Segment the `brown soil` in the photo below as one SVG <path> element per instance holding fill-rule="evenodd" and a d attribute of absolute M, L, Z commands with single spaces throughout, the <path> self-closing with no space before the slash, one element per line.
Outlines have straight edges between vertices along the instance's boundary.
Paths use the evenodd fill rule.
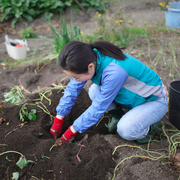
<path fill-rule="evenodd" d="M 7 167 L 9 167 L 9 175 L 16 171 L 20 172 L 20 179 L 29 179 L 34 176 L 40 179 L 70 179 L 79 180 L 81 176 L 84 179 L 105 179 L 106 174 L 109 170 L 112 174 L 112 168 L 116 165 L 112 158 L 112 152 L 113 148 L 111 146 L 102 136 L 107 133 L 107 129 L 104 124 L 107 121 L 104 121 L 96 127 L 92 127 L 85 133 L 77 136 L 72 143 L 65 143 L 60 147 L 55 147 L 50 151 L 55 142 L 55 140 L 51 138 L 49 131 L 52 124 L 52 120 L 50 116 L 41 111 L 37 113 L 37 120 L 33 122 L 27 121 L 21 129 L 19 125 L 21 124 L 18 114 L 20 107 L 18 106 L 11 106 L 3 110 L 3 116 L 7 121 L 1 124 L 1 153 L 10 150 L 21 152 L 25 156 L 27 160 L 33 160 L 35 163 L 22 170 L 15 166 L 15 162 L 17 162 L 20 157 L 18 154 L 10 153 L 0 157 L 0 161 L 2 166 L 0 174 L 1 179 L 6 178 Z M 67 116 L 63 125 L 62 133 L 68 128 L 79 115 L 87 109 L 91 102 L 90 101 L 85 90 L 84 89 L 81 93 L 74 106 L 71 113 Z M 57 90 L 53 90 L 53 94 L 49 97 L 52 101 L 52 105 L 49 106 L 49 102 L 45 99 L 42 103 L 47 107 L 51 114 L 55 116 L 55 108 L 63 94 Z M 47 156 L 50 158 L 44 161 L 42 156 Z M 31 98 L 37 98 L 39 94 L 34 94 Z M 11 162 L 5 160 L 6 155 L 10 160 L 14 160 Z M 82 139 L 87 135 L 88 135 L 87 139 Z M 76 158 L 77 154 L 81 161 Z M 42 132 L 42 136 L 38 135 Z M 39 111 L 41 109 L 35 108 Z M 31 103 L 31 100 L 27 101 Z M 102 163 L 104 167 L 102 169 Z"/>
<path fill-rule="evenodd" d="M 53 121 L 51 117 L 36 106 L 33 107 L 37 109 L 37 120 L 33 122 L 26 120 L 24 126 L 19 119 L 19 114 L 20 106 L 9 105 L 4 102 L 4 106 L 0 105 L 0 115 L 5 121 L 0 124 L 0 153 L 10 151 L 17 151 L 23 154 L 27 160 L 32 160 L 36 162 L 21 170 L 16 164 L 21 155 L 12 152 L 0 156 L 0 179 L 4 180 L 12 177 L 12 172 L 20 172 L 20 180 L 92 180 L 90 179 L 101 180 L 112 179 L 115 167 L 121 161 L 126 158 L 137 155 L 144 156 L 149 156 L 146 152 L 136 147 L 124 147 L 118 148 L 114 155 L 112 155 L 114 148 L 120 145 L 125 145 L 137 146 L 147 150 L 147 145 L 138 145 L 133 141 L 127 141 L 118 136 L 118 134 L 109 134 L 105 124 L 108 123 L 108 118 L 104 118 L 96 125 L 95 125 L 82 134 L 78 134 L 71 143 L 64 143 L 59 147 L 50 148 L 54 145 L 55 141 L 50 135 L 49 131 Z M 0 66 L 0 102 L 4 100 L 3 95 L 16 85 L 20 86 L 24 94 L 28 99 L 28 103 L 34 103 L 33 99 L 39 99 L 38 87 L 45 90 L 52 88 L 52 84 L 57 84 L 62 83 L 65 87 L 70 79 L 63 73 L 61 68 L 56 66 L 55 60 L 45 66 L 37 73 L 37 65 L 24 66 L 19 68 L 11 68 L 4 66 Z M 145 158 L 136 158 L 126 159 L 117 169 L 115 179 L 156 180 L 177 180 L 179 175 L 178 168 L 169 162 L 165 157 L 155 161 Z M 131 14 L 141 20 L 140 24 L 148 19 L 150 14 L 156 14 L 161 13 L 157 7 L 154 1 L 144 1 L 140 3 L 136 2 L 134 5 L 128 2 L 122 1 L 122 6 Z M 90 106 L 91 102 L 88 96 L 87 92 L 90 82 L 88 82 L 80 94 L 70 114 L 65 119 L 63 126 L 62 133 L 72 124 L 74 120 Z M 162 131 L 160 126 L 155 138 L 161 142 L 151 142 L 150 146 L 150 150 L 167 156 L 169 144 L 165 136 L 161 136 Z M 45 98 L 43 102 L 52 116 L 56 115 L 56 107 L 63 94 L 59 89 L 53 89 L 51 94 L 46 94 L 51 101 L 51 106 Z M 90 20 L 81 12 L 74 17 L 76 23 L 83 28 L 91 32 L 93 28 Z M 5 62 L 8 56 L 4 44 L 4 38 L 5 32 L 0 34 L 0 46 L 1 62 Z M 165 68 L 155 67 L 167 88 L 171 80 Z M 137 57 L 136 51 L 145 44 L 143 39 L 139 39 L 133 42 L 135 49 L 127 48 L 127 52 Z M 25 24 L 19 23 L 16 30 L 11 30 L 7 21 L 7 28 L 9 28 L 9 36 L 12 38 L 18 38 L 18 32 L 24 28 Z M 48 44 L 47 42 L 39 41 L 28 41 L 29 46 L 33 52 L 34 49 L 42 49 L 43 44 Z M 167 129 L 176 129 L 168 120 L 168 113 L 161 121 Z M 28 25 L 43 26 L 43 22 L 41 16 Z M 49 35 L 50 31 L 42 27 L 41 31 L 37 31 L 37 35 Z M 146 64 L 149 64 L 149 60 L 145 53 L 141 56 L 140 60 Z M 156 48 L 154 48 L 151 55 L 156 54 Z M 149 21 L 152 22 L 155 20 L 153 15 Z M 178 80 L 178 74 L 173 77 Z M 58 16 L 54 16 L 54 20 L 57 20 Z M 172 37 L 167 35 L 167 40 Z M 143 52 L 147 51 L 146 45 Z M 30 109 L 33 106 L 26 106 Z M 44 160 L 43 156 L 48 156 Z M 172 135 L 169 131 L 168 136 Z M 157 34 L 157 40 L 160 37 Z M 143 17 L 142 20 L 139 16 Z"/>

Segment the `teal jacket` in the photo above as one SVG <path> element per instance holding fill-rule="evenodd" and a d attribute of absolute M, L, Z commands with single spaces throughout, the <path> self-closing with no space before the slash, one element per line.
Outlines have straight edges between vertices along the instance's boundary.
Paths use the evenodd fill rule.
<path fill-rule="evenodd" d="M 141 62 L 135 58 L 129 55 L 125 54 L 127 58 L 123 61 L 114 59 L 110 57 L 102 55 L 97 49 L 93 49 L 97 54 L 97 61 L 96 74 L 94 78 L 93 76 L 92 82 L 98 85 L 101 85 L 101 80 L 102 74 L 105 68 L 111 63 L 117 64 L 119 66 L 127 73 L 128 77 L 126 81 L 117 94 L 114 100 L 118 103 L 124 105 L 125 107 L 130 109 L 139 105 L 145 102 L 156 100 L 159 95 L 161 94 L 162 90 L 162 82 L 160 78 L 156 73 L 156 72 L 151 69 Z M 119 76 L 119 78 L 123 78 L 124 77 Z"/>

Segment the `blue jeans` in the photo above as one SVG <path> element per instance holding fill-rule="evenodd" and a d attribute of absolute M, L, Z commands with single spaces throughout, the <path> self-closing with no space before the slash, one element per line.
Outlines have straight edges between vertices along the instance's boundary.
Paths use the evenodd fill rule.
<path fill-rule="evenodd" d="M 151 125 L 161 120 L 165 114 L 168 108 L 167 97 L 165 96 L 166 97 L 161 97 L 156 99 L 155 101 L 147 102 L 135 107 L 130 110 L 124 115 L 122 116 L 117 125 L 117 131 L 119 135 L 123 138 L 127 140 L 135 140 L 145 138 L 148 133 Z M 90 88 L 89 89 L 89 95 L 92 101 L 95 97 L 97 92 L 100 88 L 98 85 L 92 84 Z M 112 110 L 112 107 L 116 108 L 116 104 L 113 102 L 108 109 L 108 110 Z"/>

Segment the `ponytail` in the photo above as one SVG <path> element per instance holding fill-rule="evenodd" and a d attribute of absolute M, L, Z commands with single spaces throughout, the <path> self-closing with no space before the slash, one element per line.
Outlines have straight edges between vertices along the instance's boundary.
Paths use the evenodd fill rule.
<path fill-rule="evenodd" d="M 92 44 L 89 45 L 93 48 L 97 48 L 96 49 L 101 52 L 101 54 L 112 57 L 113 58 L 117 60 L 125 60 L 126 58 L 126 56 L 122 53 L 121 48 L 120 48 L 117 46 L 107 41 L 97 41 Z"/>
<path fill-rule="evenodd" d="M 78 74 L 87 73 L 88 71 L 88 66 L 90 63 L 94 63 L 95 64 L 97 60 L 97 56 L 94 50 L 93 52 L 94 47 L 104 55 L 109 56 L 117 60 L 125 60 L 126 58 L 126 56 L 124 55 L 119 47 L 107 41 L 97 41 L 92 44 L 87 44 L 82 42 L 76 41 L 71 41 L 64 46 L 59 55 L 58 60 L 61 67 L 65 70 L 69 70 L 73 72 Z"/>

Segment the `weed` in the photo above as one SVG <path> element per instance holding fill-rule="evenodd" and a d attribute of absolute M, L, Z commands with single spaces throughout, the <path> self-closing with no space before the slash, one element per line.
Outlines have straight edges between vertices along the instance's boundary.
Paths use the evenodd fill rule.
<path fill-rule="evenodd" d="M 27 106 L 35 106 L 41 109 L 42 110 L 52 118 L 50 119 L 54 118 L 49 111 L 46 106 L 42 103 L 43 99 L 46 99 L 49 103 L 49 105 L 51 105 L 51 101 L 46 95 L 47 93 L 49 97 L 52 93 L 52 89 L 47 90 L 45 91 L 40 91 L 40 89 L 38 86 L 39 92 L 39 94 L 40 98 L 32 100 L 35 101 L 39 101 L 35 103 L 24 103 L 21 108 L 19 112 L 19 116 L 21 121 L 23 122 L 25 121 L 25 117 L 26 117 L 31 121 L 35 121 L 37 117 L 36 116 L 36 109 L 32 109 L 29 111 L 28 112 Z M 61 84 L 58 85 L 53 88 L 53 89 L 60 88 L 60 92 L 62 89 L 64 92 L 65 87 Z"/>
<path fill-rule="evenodd" d="M 22 100 L 20 99 L 25 99 L 25 98 L 21 90 L 18 86 L 16 86 L 9 91 L 9 92 L 4 95 L 5 101 L 5 102 L 13 104 L 20 105 L 19 102 Z"/>
<path fill-rule="evenodd" d="M 25 117 L 24 119 L 25 115 L 30 121 L 35 121 L 37 117 L 36 116 L 36 109 L 31 109 L 30 113 L 29 111 L 28 111 L 26 106 L 29 105 L 35 105 L 31 103 L 26 103 L 24 104 L 23 105 L 20 110 L 19 115 L 21 121 L 24 122 L 25 121 Z"/>
<path fill-rule="evenodd" d="M 7 155 L 6 157 L 6 161 L 7 159 L 9 162 L 13 161 L 9 159 Z"/>
<path fill-rule="evenodd" d="M 41 38 L 47 41 L 51 44 L 51 49 L 47 48 L 49 47 L 46 48 L 50 50 L 48 51 L 54 51 L 48 55 L 44 58 L 49 60 L 47 61 L 51 61 L 53 59 L 57 59 L 58 55 L 61 50 L 68 42 L 76 40 L 81 40 L 81 33 L 79 28 L 73 24 L 72 20 L 71 23 L 69 30 L 68 29 L 66 24 L 65 17 L 61 14 L 60 18 L 61 26 L 60 25 L 59 30 L 56 29 L 50 20 L 46 20 L 47 23 L 51 30 L 52 34 L 52 38 L 48 38 L 48 37 L 41 36 Z"/>
<path fill-rule="evenodd" d="M 110 15 L 110 14 L 107 10 L 104 16 L 99 16 L 99 14 L 98 13 L 94 19 L 97 20 L 97 28 L 94 33 L 95 36 L 100 37 L 97 39 L 103 40 L 110 41 L 115 44 L 121 46 L 119 47 L 123 47 L 127 45 L 132 41 L 136 39 L 140 36 L 146 37 L 147 36 L 147 32 L 145 28 L 143 27 L 137 27 L 133 26 L 133 21 L 129 19 L 122 9 L 120 10 L 113 14 L 115 15 Z"/>
<path fill-rule="evenodd" d="M 50 149 L 49 151 L 51 152 L 51 151 L 56 145 L 57 144 L 53 144 Z"/>
<path fill-rule="evenodd" d="M 42 136 L 44 134 L 42 133 L 38 133 L 38 137 Z"/>
<path fill-rule="evenodd" d="M 6 151 L 1 153 L 0 152 L 0 156 L 8 153 L 15 153 L 21 155 L 20 159 L 19 160 L 16 164 L 20 169 L 24 169 L 23 168 L 28 166 L 30 163 L 34 163 L 34 161 L 30 160 L 26 160 L 25 156 L 21 153 L 17 151 Z"/>
<path fill-rule="evenodd" d="M 21 38 L 25 38 L 26 39 L 35 37 L 35 34 L 31 26 L 28 28 L 23 30 L 21 34 L 20 35 Z"/>
<path fill-rule="evenodd" d="M 47 159 L 50 159 L 50 157 L 46 156 L 43 155 L 42 158 L 45 162 Z"/>
<path fill-rule="evenodd" d="M 51 104 L 51 100 L 46 96 L 47 92 L 49 97 L 52 93 L 52 90 L 51 89 L 46 91 L 40 91 L 40 89 L 38 86 L 39 94 L 40 98 L 39 99 L 35 99 L 32 101 L 37 101 L 38 100 L 43 101 L 44 97 L 49 103 L 50 106 Z"/>

